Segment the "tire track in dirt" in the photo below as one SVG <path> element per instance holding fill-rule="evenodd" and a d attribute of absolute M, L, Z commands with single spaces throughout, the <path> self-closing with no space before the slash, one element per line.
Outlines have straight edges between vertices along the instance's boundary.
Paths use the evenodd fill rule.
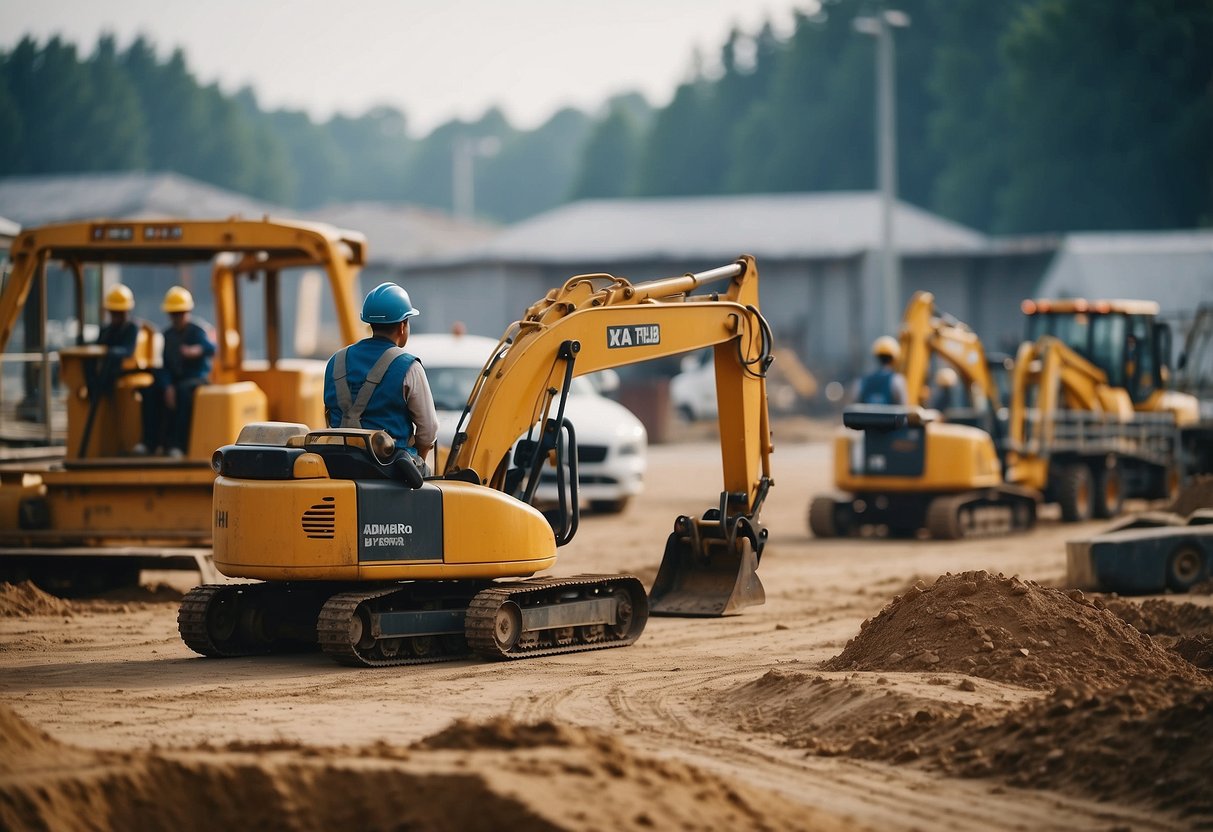
<path fill-rule="evenodd" d="M 914 768 L 851 759 L 805 756 L 802 751 L 781 747 L 781 737 L 729 730 L 719 714 L 709 715 L 713 694 L 759 678 L 774 666 L 814 673 L 817 661 L 777 663 L 772 656 L 802 654 L 809 645 L 820 651 L 821 631 L 833 632 L 840 610 L 832 605 L 816 609 L 811 620 L 796 618 L 792 630 L 777 632 L 777 643 L 754 656 L 755 633 L 771 626 L 767 620 L 751 624 L 740 633 L 735 619 L 729 636 L 716 642 L 691 622 L 660 622 L 651 640 L 661 642 L 661 653 L 632 650 L 633 665 L 621 682 L 601 670 L 592 670 L 580 680 L 511 703 L 509 717 L 522 721 L 554 719 L 615 730 L 640 751 L 688 761 L 728 777 L 774 789 L 808 806 L 824 806 L 877 828 L 970 830 L 974 828 L 1091 829 L 1118 826 L 1155 830 L 1186 828 L 1184 824 L 1161 815 L 1050 792 L 1014 789 L 993 780 L 961 780 Z M 1037 694 L 983 682 L 1003 702 L 1029 698 Z M 928 691 L 940 688 L 927 679 L 937 673 L 905 680 L 906 687 Z M 686 658 L 671 668 L 673 654 Z M 822 674 L 840 680 L 849 674 Z"/>
<path fill-rule="evenodd" d="M 1112 824 L 1129 825 L 1136 829 L 1180 829 L 1186 825 L 1161 819 L 1157 813 L 1144 813 L 1053 793 L 1013 789 L 994 782 L 945 778 L 915 768 L 839 758 L 814 757 L 780 746 L 778 738 L 727 730 L 719 719 L 704 719 L 701 702 L 711 700 L 711 690 L 721 690 L 760 676 L 769 665 L 756 664 L 726 673 L 708 672 L 671 679 L 633 677 L 626 686 L 615 686 L 607 695 L 620 730 L 629 733 L 629 742 L 650 753 L 690 760 L 701 767 L 780 791 L 791 798 L 813 806 L 830 806 L 832 810 L 882 829 L 930 828 L 964 830 L 976 828 L 1100 828 Z M 846 674 L 823 674 L 843 678 Z"/>

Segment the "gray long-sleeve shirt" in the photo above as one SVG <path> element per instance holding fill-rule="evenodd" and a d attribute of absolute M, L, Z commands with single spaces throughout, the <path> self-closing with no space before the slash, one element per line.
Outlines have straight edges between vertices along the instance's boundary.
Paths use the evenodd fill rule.
<path fill-rule="evenodd" d="M 410 440 L 423 457 L 433 445 L 436 438 L 438 425 L 436 409 L 426 374 L 420 361 L 414 361 L 405 376 L 403 388 L 404 400 L 414 427 L 413 435 Z"/>

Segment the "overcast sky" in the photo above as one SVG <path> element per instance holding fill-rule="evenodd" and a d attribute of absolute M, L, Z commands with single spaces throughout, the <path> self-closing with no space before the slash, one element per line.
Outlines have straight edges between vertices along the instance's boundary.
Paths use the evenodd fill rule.
<path fill-rule="evenodd" d="M 793 10 L 811 5 L 813 0 L 349 0 L 77 0 L 0 0 L 0 48 L 9 49 L 28 33 L 41 41 L 58 33 L 90 54 L 100 32 L 114 32 L 122 49 L 140 32 L 150 36 L 163 58 L 174 46 L 184 47 L 191 68 L 202 82 L 218 81 L 225 92 L 252 84 L 263 107 L 304 109 L 320 120 L 337 111 L 356 116 L 375 104 L 390 103 L 407 113 L 412 132 L 419 135 L 452 118 L 475 118 L 496 103 L 517 127 L 534 127 L 565 104 L 591 109 L 614 93 L 636 88 L 656 104 L 666 103 L 677 84 L 689 77 L 696 48 L 711 63 L 734 24 L 751 33 L 769 18 L 783 35 L 790 31 Z"/>

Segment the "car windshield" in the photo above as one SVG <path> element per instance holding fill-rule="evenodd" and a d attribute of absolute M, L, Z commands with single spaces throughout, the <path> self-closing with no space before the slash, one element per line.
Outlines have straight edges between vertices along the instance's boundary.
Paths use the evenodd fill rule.
<path fill-rule="evenodd" d="M 481 369 L 470 367 L 435 367 L 427 366 L 426 371 L 436 409 L 441 410 L 462 411 Z"/>

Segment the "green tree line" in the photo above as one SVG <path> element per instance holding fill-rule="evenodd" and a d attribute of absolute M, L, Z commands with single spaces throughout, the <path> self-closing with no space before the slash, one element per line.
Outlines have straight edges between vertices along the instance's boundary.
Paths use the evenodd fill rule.
<path fill-rule="evenodd" d="M 458 140 L 493 137 L 498 153 L 476 160 L 476 207 L 482 215 L 508 223 L 577 198 L 871 189 L 875 187 L 875 40 L 856 32 L 853 21 L 889 5 L 870 0 L 823 0 L 813 12 L 797 15 L 792 33 L 779 38 L 768 25 L 755 32 L 733 31 L 707 69 L 696 69 L 665 106 L 655 108 L 634 92 L 610 99 L 594 114 L 564 108 L 534 130 L 518 130 L 496 109 L 473 122 L 452 121 L 414 138 L 404 113 L 389 106 L 318 122 L 301 111 L 265 109 L 250 88 L 231 95 L 195 79 L 180 49 L 163 59 L 143 37 L 123 49 L 104 36 L 87 57 L 57 37 L 41 44 L 28 37 L 0 56 L 0 175 L 123 170 L 170 170 L 275 202 L 306 208 L 350 200 L 405 201 L 452 209 L 451 157 Z M 1213 0 L 896 0 L 912 24 L 896 30 L 898 183 L 901 198 L 982 230 L 1005 233 L 1190 227 L 1213 222 Z"/>

